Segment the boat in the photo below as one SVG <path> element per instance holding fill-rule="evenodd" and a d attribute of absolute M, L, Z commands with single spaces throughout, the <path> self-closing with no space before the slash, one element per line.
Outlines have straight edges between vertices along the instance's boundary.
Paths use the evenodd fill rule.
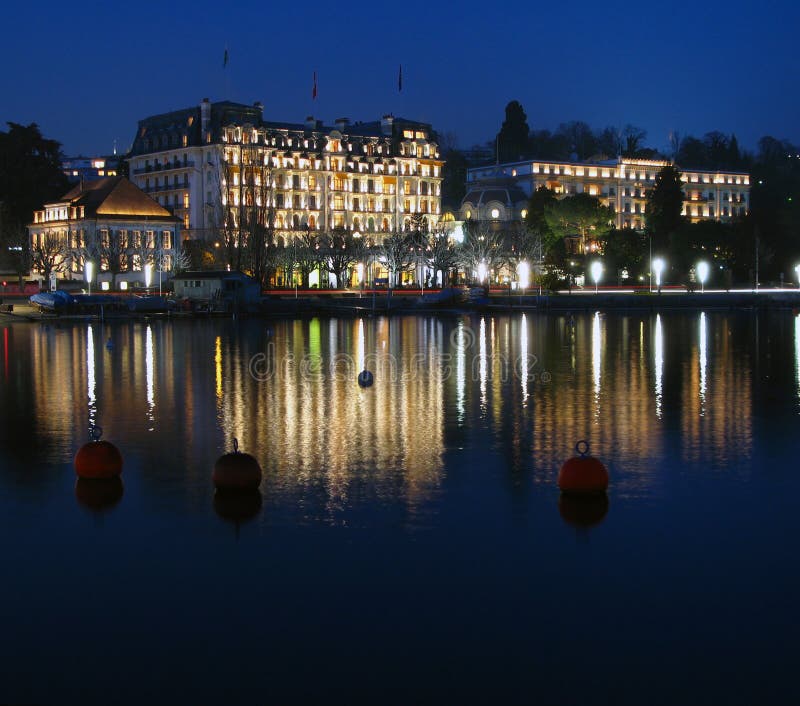
<path fill-rule="evenodd" d="M 66 291 L 59 290 L 54 292 L 41 292 L 33 295 L 28 299 L 32 304 L 38 307 L 40 311 L 46 311 L 58 313 L 65 311 L 76 304 L 75 298 Z"/>

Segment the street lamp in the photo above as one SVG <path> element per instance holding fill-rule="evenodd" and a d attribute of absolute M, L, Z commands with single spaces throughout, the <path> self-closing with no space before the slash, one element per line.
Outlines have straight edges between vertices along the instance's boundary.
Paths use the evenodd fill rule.
<path fill-rule="evenodd" d="M 524 291 L 529 285 L 530 267 L 526 261 L 522 261 L 517 265 L 518 283 L 520 288 Z"/>
<path fill-rule="evenodd" d="M 597 294 L 598 288 L 598 283 L 602 275 L 603 270 L 603 266 L 602 262 L 596 260 L 592 262 L 591 267 L 591 274 L 593 279 L 595 283 L 595 290 Z"/>
<path fill-rule="evenodd" d="M 478 266 L 477 270 L 479 282 L 483 284 L 487 274 L 487 267 L 485 262 L 481 261 Z"/>
<path fill-rule="evenodd" d="M 652 263 L 652 268 L 656 275 L 656 283 L 659 294 L 661 290 L 661 274 L 664 270 L 665 264 L 664 260 L 661 258 L 656 258 Z"/>
<path fill-rule="evenodd" d="M 704 284 L 708 276 L 709 272 L 709 267 L 708 262 L 702 261 L 697 264 L 696 269 L 697 276 L 701 284 L 701 293 L 704 292 Z"/>
<path fill-rule="evenodd" d="M 146 289 L 149 291 L 152 279 L 152 264 L 146 264 L 144 269 L 145 275 L 145 281 Z"/>
<path fill-rule="evenodd" d="M 94 263 L 91 261 L 87 261 L 85 264 L 85 278 L 88 284 L 88 294 L 91 295 L 91 285 L 93 274 Z"/>

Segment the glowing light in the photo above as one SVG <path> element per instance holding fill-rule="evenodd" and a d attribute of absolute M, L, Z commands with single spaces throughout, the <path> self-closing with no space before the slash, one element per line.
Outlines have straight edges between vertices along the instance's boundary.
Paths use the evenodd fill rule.
<path fill-rule="evenodd" d="M 145 285 L 149 290 L 152 280 L 152 264 L 146 264 L 144 269 L 145 277 Z"/>
<path fill-rule="evenodd" d="M 595 288 L 597 293 L 598 285 L 599 281 L 602 275 L 603 270 L 603 266 L 602 262 L 598 261 L 594 261 L 591 265 L 591 274 L 595 284 Z"/>
<path fill-rule="evenodd" d="M 799 288 L 800 286 L 800 264 L 795 266 L 795 271 L 798 283 Z"/>
<path fill-rule="evenodd" d="M 658 289 L 660 290 L 661 284 L 661 275 L 665 268 L 665 261 L 661 258 L 656 258 L 652 263 L 652 268 L 656 276 L 656 284 Z"/>
<path fill-rule="evenodd" d="M 91 261 L 87 261 L 85 264 L 85 278 L 88 284 L 88 291 L 91 295 L 91 283 L 93 275 L 94 267 L 94 263 Z"/>
<path fill-rule="evenodd" d="M 530 281 L 530 267 L 526 261 L 523 261 L 518 264 L 517 269 L 518 279 L 519 283 L 519 287 L 524 290 L 529 287 Z"/>
<path fill-rule="evenodd" d="M 697 264 L 696 269 L 697 276 L 701 284 L 701 292 L 704 292 L 704 284 L 708 277 L 709 271 L 709 267 L 708 262 L 702 261 Z"/>
<path fill-rule="evenodd" d="M 481 261 L 478 266 L 477 270 L 479 282 L 484 283 L 488 270 L 485 262 Z"/>

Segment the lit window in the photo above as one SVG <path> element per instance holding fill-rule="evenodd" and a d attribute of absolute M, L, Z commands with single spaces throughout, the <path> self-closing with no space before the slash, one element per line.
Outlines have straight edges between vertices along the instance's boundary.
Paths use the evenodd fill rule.
<path fill-rule="evenodd" d="M 494 219 L 498 219 L 500 214 L 499 209 L 495 208 L 491 210 L 491 217 Z"/>

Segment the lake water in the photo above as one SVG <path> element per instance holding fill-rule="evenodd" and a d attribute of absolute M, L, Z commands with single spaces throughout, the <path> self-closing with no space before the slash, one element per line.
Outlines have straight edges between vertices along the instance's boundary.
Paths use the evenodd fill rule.
<path fill-rule="evenodd" d="M 160 320 L 103 324 L 0 324 L 0 539 L 3 570 L 0 586 L 0 703 L 421 703 L 796 703 L 800 576 L 797 559 L 800 432 L 800 319 L 789 312 L 710 312 L 695 312 L 281 320 Z M 123 493 L 98 494 L 77 486 L 71 460 L 95 423 L 124 454 Z M 608 501 L 579 507 L 559 500 L 557 469 L 582 438 L 610 469 Z M 265 470 L 260 497 L 236 506 L 215 498 L 210 471 L 235 439 Z M 365 366 L 374 372 L 375 386 L 361 390 L 355 377 Z"/>

